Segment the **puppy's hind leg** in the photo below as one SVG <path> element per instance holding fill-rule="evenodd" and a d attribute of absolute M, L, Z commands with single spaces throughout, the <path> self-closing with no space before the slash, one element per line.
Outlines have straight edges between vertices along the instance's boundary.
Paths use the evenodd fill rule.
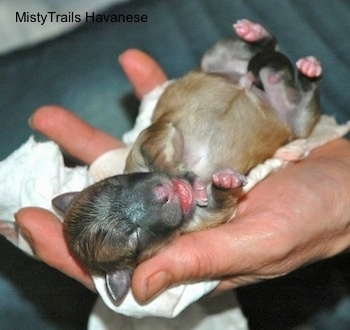
<path fill-rule="evenodd" d="M 312 58 L 306 58 L 298 61 L 298 76 L 296 81 L 294 74 L 294 67 L 288 58 L 281 53 L 274 51 L 268 51 L 256 54 L 249 63 L 248 69 L 255 77 L 254 85 L 265 92 L 266 97 L 271 105 L 275 110 L 280 119 L 286 123 L 291 129 L 295 137 L 306 137 L 310 132 L 319 118 L 320 114 L 320 108 L 318 88 L 322 71 L 318 61 Z"/>
<path fill-rule="evenodd" d="M 297 61 L 296 65 L 298 69 L 298 75 L 299 91 L 301 96 L 301 100 L 298 106 L 297 112 L 296 112 L 293 125 L 297 136 L 305 137 L 309 134 L 321 115 L 321 106 L 320 101 L 319 88 L 322 76 L 322 68 L 320 63 L 314 56 L 308 56 Z"/>
<path fill-rule="evenodd" d="M 234 25 L 233 23 L 233 28 L 238 37 L 239 37 L 244 41 L 251 44 L 256 46 L 256 47 L 260 48 L 260 51 L 265 50 L 275 50 L 277 46 L 277 41 L 274 35 L 267 31 L 265 27 L 257 23 L 255 23 L 246 19 L 241 19 L 243 20 L 238 20 Z M 256 52 L 259 50 L 257 49 L 254 51 Z"/>
<path fill-rule="evenodd" d="M 275 50 L 277 47 L 277 39 L 261 25 L 247 20 L 238 20 L 233 26 L 234 29 L 239 39 L 233 40 L 223 40 L 218 42 L 204 54 L 201 65 L 202 71 L 219 74 L 224 76 L 232 82 L 237 83 L 242 75 L 247 74 L 247 67 L 250 60 L 256 53 L 268 50 Z"/>

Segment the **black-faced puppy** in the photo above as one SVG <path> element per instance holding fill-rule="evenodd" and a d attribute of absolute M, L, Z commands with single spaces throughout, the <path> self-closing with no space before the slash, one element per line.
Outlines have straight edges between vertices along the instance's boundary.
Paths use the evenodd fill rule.
<path fill-rule="evenodd" d="M 205 54 L 202 63 L 202 70 L 193 71 L 169 85 L 160 98 L 153 115 L 152 124 L 139 135 L 126 161 L 125 174 L 108 178 L 89 187 L 79 193 L 73 193 L 60 196 L 53 201 L 56 207 L 65 212 L 64 227 L 69 248 L 81 264 L 94 274 L 105 274 L 109 291 L 116 303 L 120 303 L 129 289 L 131 275 L 137 263 L 147 258 L 175 236 L 187 232 L 208 228 L 232 219 L 239 195 L 249 170 L 273 155 L 280 146 L 297 137 L 307 137 L 320 116 L 318 89 L 322 69 L 315 58 L 303 58 L 298 63 L 298 75 L 295 79 L 293 66 L 286 56 L 276 51 L 276 38 L 258 24 L 243 19 L 233 26 L 240 40 L 220 42 Z"/>

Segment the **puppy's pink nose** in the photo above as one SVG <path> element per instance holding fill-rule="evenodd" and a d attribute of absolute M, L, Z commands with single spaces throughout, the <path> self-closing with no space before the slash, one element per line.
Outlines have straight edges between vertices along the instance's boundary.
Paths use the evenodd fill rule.
<path fill-rule="evenodd" d="M 172 201 L 174 197 L 174 192 L 173 187 L 169 184 L 159 184 L 155 187 L 155 191 L 156 197 L 157 199 L 160 203 L 165 204 Z"/>

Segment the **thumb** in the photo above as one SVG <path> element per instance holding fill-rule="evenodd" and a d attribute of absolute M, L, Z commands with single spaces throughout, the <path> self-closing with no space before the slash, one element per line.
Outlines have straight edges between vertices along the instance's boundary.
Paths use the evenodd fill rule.
<path fill-rule="evenodd" d="M 259 267 L 260 260 L 264 260 L 260 254 L 271 249 L 266 247 L 271 243 L 268 230 L 259 230 L 260 226 L 255 223 L 254 230 L 249 230 L 253 225 L 249 226 L 249 222 L 238 219 L 232 222 L 224 224 L 215 228 L 183 235 L 167 246 L 152 258 L 141 263 L 135 270 L 132 281 L 132 287 L 135 298 L 141 302 L 145 302 L 150 300 L 165 289 L 176 283 L 192 282 L 207 279 L 217 279 L 227 276 L 240 275 L 252 271 L 252 267 Z"/>
<path fill-rule="evenodd" d="M 141 302 L 146 302 L 173 284 L 185 282 L 200 278 L 207 278 L 212 277 L 214 268 L 212 257 L 212 251 L 216 250 L 215 244 L 212 244 L 211 248 L 206 247 L 206 249 L 201 248 L 204 239 L 200 233 L 191 233 L 191 234 L 180 236 L 171 244 L 167 246 L 152 258 L 141 263 L 135 270 L 132 280 L 132 287 L 135 298 Z"/>

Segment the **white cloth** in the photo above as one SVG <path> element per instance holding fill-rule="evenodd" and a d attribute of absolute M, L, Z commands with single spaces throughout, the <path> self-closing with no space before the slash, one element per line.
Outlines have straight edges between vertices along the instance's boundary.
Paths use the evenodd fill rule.
<path fill-rule="evenodd" d="M 53 142 L 39 143 L 35 142 L 32 136 L 26 143 L 0 163 L 0 221 L 14 222 L 14 213 L 23 207 L 34 206 L 45 208 L 54 212 L 51 202 L 53 196 L 70 191 L 79 191 L 85 187 L 93 183 L 93 178 L 86 167 L 68 168 L 64 166 L 63 158 L 59 147 Z M 19 238 L 18 247 L 31 255 L 32 251 L 26 241 L 20 236 Z"/>
<path fill-rule="evenodd" d="M 140 319 L 125 316 L 121 314 L 117 314 L 106 308 L 101 299 L 97 302 L 89 320 L 88 330 L 113 330 L 117 329 L 130 330 L 152 330 L 156 329 L 177 330 L 211 330 L 215 329 L 236 330 L 248 330 L 247 322 L 240 309 L 233 291 L 214 297 L 205 297 L 192 304 L 176 317 L 171 319 L 155 317 L 148 317 Z"/>
<path fill-rule="evenodd" d="M 123 149 L 108 152 L 93 163 L 89 171 L 86 167 L 66 168 L 63 163 L 62 155 L 57 145 L 53 142 L 37 143 L 31 138 L 22 147 L 0 163 L 0 179 L 2 183 L 0 187 L 0 220 L 14 222 L 13 214 L 19 209 L 25 206 L 39 206 L 52 210 L 51 199 L 55 196 L 64 192 L 81 190 L 95 181 L 122 171 L 127 151 Z M 107 306 L 115 312 L 135 317 L 156 316 L 171 318 L 175 317 L 189 305 L 215 288 L 219 281 L 207 281 L 190 284 L 181 284 L 166 291 L 148 304 L 140 306 L 134 299 L 131 292 L 120 306 L 115 306 L 106 291 L 104 278 L 95 277 L 94 279 L 97 290 Z M 279 169 L 292 161 L 305 157 L 314 148 L 347 133 L 350 129 L 350 122 L 343 125 L 337 125 L 334 118 L 323 115 L 312 135 L 307 139 L 294 141 L 290 144 L 280 148 L 275 157 L 258 166 L 252 170 L 248 177 L 249 183 L 245 190 L 247 191 L 268 174 Z M 158 98 L 162 91 L 158 91 L 144 98 L 140 113 L 139 126 L 132 134 L 135 139 L 138 132 L 150 123 L 150 119 L 155 105 L 154 98 L 155 93 Z M 91 319 L 94 326 L 90 329 L 109 329 L 105 322 L 96 316 Z M 239 309 L 230 309 L 241 322 L 239 327 L 230 329 L 244 329 L 240 326 L 245 324 L 245 320 Z M 31 253 L 24 241 L 20 239 L 19 248 Z"/>

